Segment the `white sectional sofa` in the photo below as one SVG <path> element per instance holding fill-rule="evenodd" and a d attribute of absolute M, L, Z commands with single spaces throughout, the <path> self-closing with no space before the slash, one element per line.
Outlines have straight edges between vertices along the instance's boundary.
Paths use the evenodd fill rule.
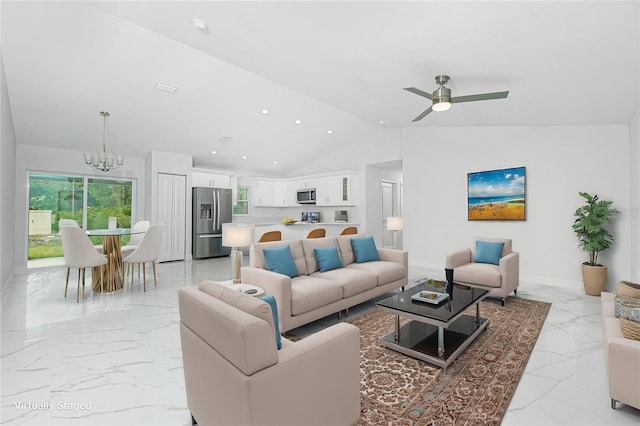
<path fill-rule="evenodd" d="M 357 264 L 351 242 L 352 238 L 364 238 L 363 234 L 334 237 L 255 243 L 250 247 L 250 266 L 242 268 L 241 276 L 244 283 L 257 285 L 276 298 L 282 333 L 361 303 L 400 287 L 404 287 L 408 281 L 408 255 L 406 251 L 378 248 L 379 260 Z M 263 250 L 281 247 L 288 245 L 299 276 L 292 278 L 286 275 L 268 270 Z M 314 248 L 321 248 L 336 247 L 344 267 L 321 272 L 314 254 Z"/>

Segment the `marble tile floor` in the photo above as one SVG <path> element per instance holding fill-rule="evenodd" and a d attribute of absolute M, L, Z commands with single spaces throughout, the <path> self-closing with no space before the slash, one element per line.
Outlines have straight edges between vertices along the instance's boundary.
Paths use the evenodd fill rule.
<path fill-rule="evenodd" d="M 143 293 L 141 284 L 134 282 L 133 288 L 109 294 L 95 294 L 87 289 L 85 301 L 75 303 L 75 282 L 70 280 L 69 298 L 63 298 L 65 269 L 59 266 L 31 270 L 26 274 L 14 277 L 3 293 L 0 317 L 0 425 L 191 425 L 186 403 L 178 325 L 177 288 L 195 286 L 200 279 L 226 280 L 230 278 L 229 258 L 205 260 L 163 263 L 158 265 L 158 288 L 148 284 L 148 293 Z M 577 290 L 521 283 L 518 296 L 551 302 L 553 305 L 537 344 L 503 421 L 503 425 L 636 425 L 640 423 L 640 411 L 620 404 L 615 411 L 610 408 L 601 342 L 600 299 Z M 337 314 L 292 331 L 291 334 L 302 336 L 339 321 Z M 350 308 L 346 321 L 375 308 L 374 301 Z M 410 267 L 410 280 L 429 275 L 423 270 Z"/>

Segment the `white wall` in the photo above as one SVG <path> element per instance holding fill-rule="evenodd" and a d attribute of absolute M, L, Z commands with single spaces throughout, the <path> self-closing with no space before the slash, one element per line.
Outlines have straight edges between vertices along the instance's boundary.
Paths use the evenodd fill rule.
<path fill-rule="evenodd" d="M 32 145 L 18 144 L 16 148 L 15 163 L 15 177 L 16 181 L 15 190 L 15 258 L 16 270 L 22 272 L 26 271 L 27 258 L 28 210 L 28 173 L 31 171 L 49 173 L 64 173 L 84 175 L 93 175 L 97 177 L 124 177 L 136 180 L 136 189 L 137 193 L 136 202 L 136 216 L 133 221 L 141 219 L 140 215 L 145 211 L 144 199 L 145 187 L 145 166 L 144 159 L 125 157 L 125 162 L 123 166 L 106 174 L 84 164 L 83 153 L 78 151 L 57 149 Z"/>
<path fill-rule="evenodd" d="M 483 127 L 449 128 L 404 128 L 403 152 L 404 180 L 404 213 L 406 220 L 404 247 L 410 251 L 410 264 L 432 268 L 442 276 L 446 253 L 469 246 L 472 236 L 497 236 L 513 238 L 514 249 L 520 252 L 521 281 L 582 288 L 581 265 L 587 258 L 585 253 L 577 247 L 577 240 L 571 228 L 574 210 L 583 203 L 578 191 L 585 191 L 613 201 L 622 212 L 630 212 L 629 130 L 627 126 L 561 127 Z M 467 172 L 526 166 L 526 221 L 467 221 Z M 608 288 L 612 289 L 617 280 L 630 277 L 630 220 L 628 214 L 623 214 L 611 224 L 610 229 L 616 240 L 612 249 L 600 255 L 599 261 L 609 267 Z"/>
<path fill-rule="evenodd" d="M 0 292 L 4 289 L 9 280 L 14 267 L 15 257 L 13 243 L 15 238 L 14 217 L 14 197 L 16 184 L 15 179 L 15 162 L 16 140 L 5 75 L 2 54 L 0 49 L 0 111 L 1 121 L 0 128 L 1 132 L 0 137 Z"/>

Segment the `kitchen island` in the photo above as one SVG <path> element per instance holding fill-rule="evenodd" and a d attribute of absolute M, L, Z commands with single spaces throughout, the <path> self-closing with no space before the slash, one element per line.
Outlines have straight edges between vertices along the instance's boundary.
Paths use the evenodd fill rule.
<path fill-rule="evenodd" d="M 223 224 L 223 228 L 227 226 L 247 226 L 251 228 L 252 242 L 257 242 L 261 235 L 268 231 L 282 231 L 282 240 L 291 240 L 304 239 L 311 230 L 317 228 L 322 228 L 326 229 L 326 236 L 338 236 L 344 228 L 351 226 L 359 227 L 360 223 L 350 222 L 320 222 L 314 223 L 300 222 L 296 222 L 292 224 L 272 223 L 239 223 L 233 223 Z"/>

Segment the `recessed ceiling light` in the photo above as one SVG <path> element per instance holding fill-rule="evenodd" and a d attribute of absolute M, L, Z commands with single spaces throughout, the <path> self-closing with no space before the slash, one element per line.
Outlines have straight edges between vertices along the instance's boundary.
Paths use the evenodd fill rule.
<path fill-rule="evenodd" d="M 219 151 L 213 150 L 212 149 L 211 154 L 215 155 L 219 153 L 217 152 Z"/>
<path fill-rule="evenodd" d="M 159 81 L 156 81 L 155 89 L 169 93 L 174 94 L 178 88 Z"/>
<path fill-rule="evenodd" d="M 208 28 L 208 24 L 204 21 L 200 19 L 193 19 L 192 22 L 195 28 L 196 28 L 199 30 L 207 30 Z"/>
<path fill-rule="evenodd" d="M 245 159 L 249 158 L 248 157 L 247 155 L 244 155 L 240 158 Z"/>
<path fill-rule="evenodd" d="M 280 163 L 276 160 L 274 160 L 273 163 L 275 165 L 279 164 Z"/>
<path fill-rule="evenodd" d="M 335 132 L 332 130 L 328 130 L 327 132 L 328 134 L 332 134 Z"/>
<path fill-rule="evenodd" d="M 382 120 L 379 120 L 378 124 L 383 125 L 386 123 Z"/>
<path fill-rule="evenodd" d="M 268 109 L 264 108 L 260 111 L 263 114 L 269 114 L 270 111 Z"/>
<path fill-rule="evenodd" d="M 294 122 L 294 124 L 298 125 L 302 124 L 302 120 L 298 119 L 297 118 Z"/>

